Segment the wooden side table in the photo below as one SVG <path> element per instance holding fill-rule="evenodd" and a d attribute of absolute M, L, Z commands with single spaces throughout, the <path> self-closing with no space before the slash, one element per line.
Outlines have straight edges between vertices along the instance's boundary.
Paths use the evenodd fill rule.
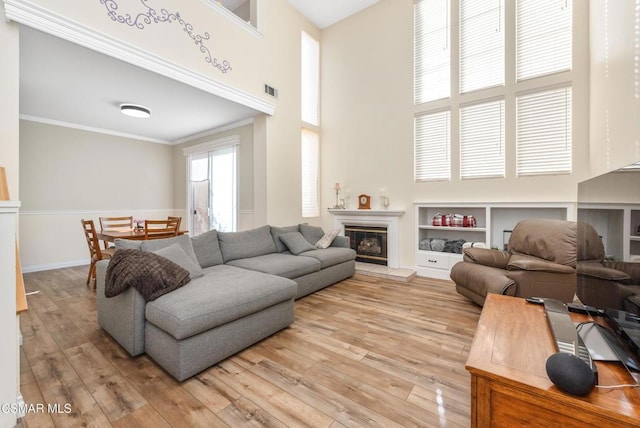
<path fill-rule="evenodd" d="M 465 368 L 471 373 L 471 394 L 472 404 L 471 427 L 555 426 L 583 428 L 587 426 L 608 427 L 640 426 L 640 388 L 603 389 L 595 388 L 587 397 L 575 397 L 558 390 L 547 377 L 545 366 L 547 358 L 556 352 L 555 342 L 546 320 L 543 306 L 527 303 L 524 299 L 494 294 L 489 294 L 486 300 Z M 606 362 L 597 362 L 600 385 L 636 383 L 620 363 Z M 575 322 L 588 320 L 588 316 L 571 314 Z"/>

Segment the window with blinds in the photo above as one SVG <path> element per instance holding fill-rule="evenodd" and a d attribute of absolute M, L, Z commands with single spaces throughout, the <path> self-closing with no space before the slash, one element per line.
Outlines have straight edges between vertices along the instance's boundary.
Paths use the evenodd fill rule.
<path fill-rule="evenodd" d="M 460 111 L 460 175 L 462 179 L 476 178 L 505 177 L 505 136 L 504 113 L 504 100 L 495 101 L 463 107 Z"/>
<path fill-rule="evenodd" d="M 446 98 L 450 96 L 450 9 L 449 0 L 423 0 L 414 2 L 414 100 L 415 104 Z"/>
<path fill-rule="evenodd" d="M 524 95 L 517 97 L 517 175 L 522 176 L 555 173 L 570 173 L 572 169 L 572 87 L 566 87 L 547 91 Z"/>
<path fill-rule="evenodd" d="M 504 84 L 505 64 L 504 0 L 460 0 L 460 73 L 459 80 L 460 92 L 463 93 Z"/>
<path fill-rule="evenodd" d="M 301 134 L 301 167 L 302 175 L 301 179 L 302 185 L 302 217 L 315 217 L 320 215 L 319 206 L 319 136 L 316 132 L 303 128 Z"/>
<path fill-rule="evenodd" d="M 319 125 L 319 43 L 303 30 L 301 38 L 301 115 L 303 121 L 313 125 Z"/>
<path fill-rule="evenodd" d="M 424 181 L 449 180 L 451 175 L 450 148 L 451 141 L 450 128 L 451 111 L 440 112 L 422 115 L 415 118 L 414 130 L 415 134 L 414 140 L 415 144 L 414 151 L 415 181 Z"/>
<path fill-rule="evenodd" d="M 517 4 L 516 34 L 516 76 L 518 81 L 571 69 L 572 65 L 572 0 L 519 0 Z"/>

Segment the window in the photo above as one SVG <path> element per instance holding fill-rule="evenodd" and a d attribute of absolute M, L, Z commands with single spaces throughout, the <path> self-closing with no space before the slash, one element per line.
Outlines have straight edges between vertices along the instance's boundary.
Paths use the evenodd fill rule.
<path fill-rule="evenodd" d="M 414 3 L 414 36 L 415 40 L 414 53 L 414 100 L 416 104 L 449 97 L 450 93 L 450 37 L 449 33 L 450 21 L 449 0 L 427 0 Z M 429 20 L 422 19 L 429 15 Z"/>
<path fill-rule="evenodd" d="M 301 118 L 302 122 L 301 141 L 301 166 L 302 188 L 302 217 L 315 217 L 320 215 L 319 206 L 319 163 L 320 151 L 318 127 L 319 123 L 319 43 L 303 30 L 301 40 Z"/>
<path fill-rule="evenodd" d="M 414 126 L 415 132 L 415 181 L 449 180 L 451 172 L 450 167 L 450 111 L 444 111 L 416 117 Z"/>
<path fill-rule="evenodd" d="M 319 43 L 305 32 L 302 32 L 301 45 L 301 98 L 302 102 L 301 109 L 301 116 L 303 121 L 313 125 L 319 125 Z"/>
<path fill-rule="evenodd" d="M 414 0 L 414 181 L 491 178 L 503 178 L 515 171 L 516 176 L 544 174 L 572 173 L 572 92 L 575 88 L 573 69 L 573 4 L 571 0 L 517 0 L 513 2 L 502 0 Z M 580 20 L 580 32 L 588 22 Z M 584 74 L 579 74 L 581 81 L 586 81 Z M 588 89 L 580 82 L 581 91 Z"/>
<path fill-rule="evenodd" d="M 460 112 L 461 117 L 460 134 L 460 144 L 461 154 L 460 164 L 461 166 L 461 179 L 489 177 L 505 177 L 505 153 L 504 100 L 463 107 Z"/>
<path fill-rule="evenodd" d="M 516 47 L 517 51 L 516 70 L 518 81 L 530 78 L 571 69 L 572 55 L 572 23 L 571 2 L 554 0 L 519 0 L 517 11 L 517 34 Z"/>
<path fill-rule="evenodd" d="M 570 173 L 572 156 L 571 101 L 571 87 L 520 96 L 517 100 L 517 176 L 555 173 Z"/>
<path fill-rule="evenodd" d="M 460 93 L 504 84 L 505 53 L 504 26 L 504 5 L 503 0 L 461 0 L 460 5 Z"/>
<path fill-rule="evenodd" d="M 314 217 L 319 216 L 319 156 L 319 137 L 317 133 L 303 128 L 302 133 L 301 155 L 302 173 L 302 217 Z"/>

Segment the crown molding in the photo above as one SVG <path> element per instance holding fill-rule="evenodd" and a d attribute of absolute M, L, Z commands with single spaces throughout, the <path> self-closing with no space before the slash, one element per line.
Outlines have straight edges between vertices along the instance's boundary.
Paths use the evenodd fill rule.
<path fill-rule="evenodd" d="M 23 0 L 4 0 L 6 18 L 99 52 L 127 62 L 210 93 L 257 110 L 266 114 L 271 115 L 275 114 L 276 104 L 272 103 L 188 69 L 165 60 L 159 57 L 113 37 L 99 33 L 89 27 L 85 26 L 54 13 L 29 1 Z"/>

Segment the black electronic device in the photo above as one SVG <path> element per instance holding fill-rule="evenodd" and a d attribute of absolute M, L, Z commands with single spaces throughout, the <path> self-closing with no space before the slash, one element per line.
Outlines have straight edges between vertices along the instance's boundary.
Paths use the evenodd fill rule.
<path fill-rule="evenodd" d="M 640 360 L 640 316 L 621 310 L 605 309 L 606 321 L 618 336 L 631 350 Z"/>
<path fill-rule="evenodd" d="M 583 314 L 587 314 L 593 316 L 602 316 L 605 314 L 604 310 L 598 309 L 592 306 L 585 305 L 573 303 L 569 303 L 566 305 L 569 312 L 579 313 Z"/>
<path fill-rule="evenodd" d="M 545 298 L 544 303 L 546 317 L 557 346 L 559 353 L 553 355 L 548 359 L 546 368 L 550 379 L 560 390 L 576 395 L 586 395 L 598 382 L 598 375 L 596 366 L 591 357 L 588 350 L 582 341 L 568 312 L 566 305 L 561 300 Z M 568 354 L 574 358 L 556 355 L 563 353 Z M 589 385 L 588 392 L 585 385 Z M 590 371 L 590 375 L 585 374 Z"/>

